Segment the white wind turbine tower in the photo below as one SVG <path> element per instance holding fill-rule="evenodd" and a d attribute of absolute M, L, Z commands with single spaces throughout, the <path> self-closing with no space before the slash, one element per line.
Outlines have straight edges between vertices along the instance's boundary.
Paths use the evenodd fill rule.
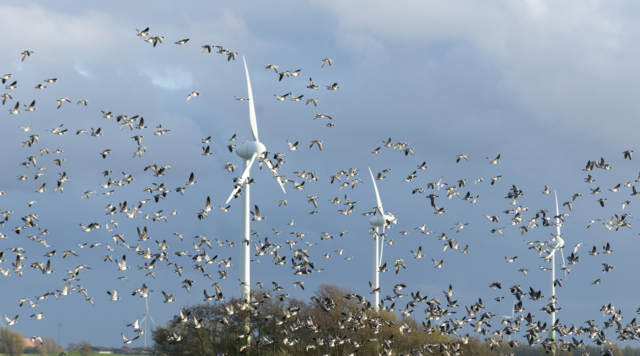
<path fill-rule="evenodd" d="M 379 287 L 379 276 L 382 257 L 382 252 L 384 244 L 384 238 L 385 226 L 389 217 L 390 216 L 385 215 L 375 180 L 370 168 L 369 169 L 376 195 L 378 213 L 368 220 L 371 225 L 375 226 L 376 230 L 376 234 L 374 235 L 373 262 L 373 279 L 372 284 L 377 290 Z M 374 293 L 373 302 L 376 311 L 379 307 L 379 293 Z M 382 233 L 378 232 L 380 227 L 382 228 Z"/>
<path fill-rule="evenodd" d="M 250 205 L 250 192 L 249 185 L 243 185 L 249 176 L 250 169 L 255 160 L 262 156 L 266 149 L 264 145 L 258 140 L 258 132 L 253 98 L 250 80 L 246 62 L 243 56 L 248 88 L 248 99 L 250 111 L 250 125 L 254 140 L 246 142 L 239 146 L 236 150 L 236 154 L 242 158 L 244 163 L 244 170 L 234 189 L 226 202 L 226 205 L 242 187 L 243 193 L 241 216 L 240 257 L 239 278 L 246 283 L 239 286 L 239 297 L 247 301 L 250 293 L 250 249 L 249 245 L 250 223 L 249 217 Z M 269 160 L 265 158 L 264 162 L 274 175 L 284 192 L 284 187 Z"/>
<path fill-rule="evenodd" d="M 556 219 L 557 227 L 557 236 L 554 237 L 545 243 L 545 244 L 553 250 L 550 255 L 551 259 L 551 285 L 550 283 L 551 290 L 552 300 L 551 304 L 554 309 L 556 304 L 555 299 L 555 287 L 554 283 L 555 277 L 555 252 L 559 250 L 561 254 L 562 258 L 562 262 L 564 263 L 564 257 L 562 249 L 564 245 L 564 240 L 560 236 L 560 228 L 559 224 L 560 220 L 559 218 Z M 555 310 L 550 313 L 549 331 L 548 338 L 555 341 L 555 331 L 553 328 L 555 321 Z M 557 193 L 554 192 L 555 196 L 556 204 L 556 213 L 559 217 L 559 211 L 557 197 Z M 565 279 L 566 277 L 566 269 L 565 271 Z"/>
<path fill-rule="evenodd" d="M 144 339 L 144 346 L 145 350 L 147 346 L 146 340 L 147 342 L 147 320 L 146 322 L 147 317 L 149 317 L 155 326 L 156 325 L 155 322 L 151 316 L 149 312 L 148 305 L 148 300 L 149 299 L 145 298 L 146 309 L 146 313 L 144 315 L 143 313 L 144 317 L 141 322 L 142 323 L 143 321 L 145 326 Z"/>

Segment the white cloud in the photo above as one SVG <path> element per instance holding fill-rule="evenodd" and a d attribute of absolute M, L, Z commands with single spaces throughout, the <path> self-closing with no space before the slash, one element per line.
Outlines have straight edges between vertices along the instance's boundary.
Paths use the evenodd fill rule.
<path fill-rule="evenodd" d="M 194 82 L 193 76 L 189 70 L 184 68 L 173 66 L 166 65 L 162 66 L 154 66 L 146 67 L 141 70 L 140 74 L 149 78 L 153 84 L 164 89 L 173 90 L 189 87 L 191 87 Z"/>
<path fill-rule="evenodd" d="M 35 56 L 64 56 L 69 55 L 70 51 L 80 56 L 85 50 L 94 53 L 103 53 L 109 51 L 115 43 L 114 36 L 120 31 L 107 26 L 112 21 L 108 15 L 93 11 L 89 11 L 75 15 L 71 15 L 47 11 L 41 7 L 33 4 L 27 7 L 17 7 L 4 5 L 0 6 L 0 11 L 3 15 L 3 19 L 0 23 L 0 32 L 12 35 L 3 37 L 2 42 L 3 46 L 11 48 L 22 48 L 36 51 Z"/>
<path fill-rule="evenodd" d="M 535 17 L 540 16 L 546 13 L 547 11 L 547 7 L 544 1 L 542 0 L 526 0 L 525 2 L 529 7 L 530 13 L 532 17 Z"/>
<path fill-rule="evenodd" d="M 79 65 L 76 65 L 74 68 L 76 71 L 77 72 L 84 77 L 87 78 L 91 77 L 91 73 L 86 69 Z"/>

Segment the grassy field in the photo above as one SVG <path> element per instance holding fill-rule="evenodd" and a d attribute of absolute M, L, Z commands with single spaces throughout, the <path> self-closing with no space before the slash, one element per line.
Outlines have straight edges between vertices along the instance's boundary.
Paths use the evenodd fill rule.
<path fill-rule="evenodd" d="M 81 356 L 81 353 L 65 352 L 67 356 Z M 104 355 L 106 354 L 90 353 L 89 356 L 93 356 Z M 58 356 L 61 354 L 57 353 L 49 353 L 48 356 Z M 25 356 L 38 356 L 41 354 L 22 354 Z M 7 354 L 0 354 L 0 356 L 10 356 Z M 141 356 L 139 355 L 131 355 L 134 356 Z"/>

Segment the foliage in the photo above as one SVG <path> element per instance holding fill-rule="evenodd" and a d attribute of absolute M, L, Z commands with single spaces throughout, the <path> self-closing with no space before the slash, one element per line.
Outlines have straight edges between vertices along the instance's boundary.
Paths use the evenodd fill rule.
<path fill-rule="evenodd" d="M 65 350 L 58 345 L 55 339 L 45 336 L 41 336 L 42 344 L 35 347 L 29 347 L 25 345 L 22 351 L 23 354 L 39 354 L 43 356 L 48 356 L 51 354 L 57 356 Z M 5 356 L 2 354 L 6 353 L 4 345 L 0 341 L 0 356 Z"/>
<path fill-rule="evenodd" d="M 73 342 L 69 342 L 68 346 L 67 347 L 67 351 L 77 353 L 81 352 L 80 351 L 80 346 L 77 344 Z"/>
<path fill-rule="evenodd" d="M 188 354 L 192 356 L 201 356 L 222 353 L 229 355 L 239 355 L 242 346 L 250 345 L 242 355 L 307 355 L 307 345 L 313 345 L 317 348 L 308 350 L 313 354 L 349 355 L 357 350 L 359 354 L 376 355 L 381 349 L 381 340 L 392 340 L 394 353 L 411 353 L 412 348 L 417 348 L 426 343 L 436 343 L 446 341 L 449 337 L 423 333 L 423 328 L 412 318 L 398 319 L 395 314 L 383 311 L 365 310 L 360 318 L 361 306 L 353 299 L 345 299 L 343 296 L 352 292 L 336 285 L 322 284 L 314 294 L 319 298 L 331 298 L 335 303 L 335 308 L 325 311 L 317 305 L 296 299 L 280 301 L 274 293 L 271 299 L 263 297 L 265 290 L 251 292 L 252 297 L 261 303 L 253 303 L 253 307 L 241 311 L 242 303 L 234 297 L 226 301 L 203 303 L 183 308 L 183 315 L 191 314 L 191 321 L 184 323 L 172 321 L 155 329 L 152 336 L 158 353 L 170 356 Z M 368 324 L 378 317 L 386 324 L 373 333 Z M 399 326 L 404 323 L 414 331 L 402 334 L 399 330 Z M 169 341 L 175 334 L 183 337 L 179 342 Z M 200 321 L 201 328 L 194 327 L 193 316 Z M 334 347 L 330 346 L 330 340 L 334 340 Z M 319 345 L 319 340 L 324 341 Z"/>
<path fill-rule="evenodd" d="M 43 343 L 42 348 L 44 348 L 45 349 L 47 353 L 54 353 L 57 355 L 64 351 L 64 348 L 60 346 L 54 338 L 45 336 L 41 336 Z"/>
<path fill-rule="evenodd" d="M 80 342 L 79 347 L 81 356 L 87 356 L 93 352 L 92 346 L 90 342 L 84 340 Z"/>
<path fill-rule="evenodd" d="M 79 343 L 70 342 L 67 347 L 67 351 L 75 353 L 79 353 L 82 356 L 86 356 L 94 352 L 93 351 L 93 350 L 90 342 L 84 340 Z"/>
<path fill-rule="evenodd" d="M 4 346 L 4 351 L 11 356 L 21 356 L 25 345 L 24 336 L 19 332 L 5 326 L 0 326 L 0 343 Z"/>
<path fill-rule="evenodd" d="M 153 331 L 154 355 L 181 356 L 185 355 L 198 356 L 223 354 L 229 356 L 242 355 L 329 355 L 333 356 L 362 355 L 382 355 L 389 351 L 382 343 L 390 343 L 395 355 L 424 354 L 435 356 L 546 356 L 549 352 L 540 344 L 532 346 L 527 345 L 524 334 L 507 336 L 508 331 L 498 330 L 485 337 L 479 336 L 459 335 L 450 326 L 463 321 L 478 323 L 479 317 L 443 321 L 442 325 L 436 329 L 429 323 L 420 324 L 411 317 L 399 317 L 391 311 L 376 311 L 360 296 L 353 294 L 349 289 L 331 284 L 321 284 L 315 292 L 310 302 L 294 299 L 285 299 L 264 289 L 251 291 L 251 306 L 245 307 L 241 301 L 233 298 L 220 302 L 209 302 L 185 307 L 181 311 L 186 318 L 176 317 L 171 321 Z M 611 350 L 613 356 L 640 356 L 640 349 L 628 345 L 622 350 L 616 343 L 602 346 L 589 345 L 568 351 L 558 350 L 556 356 L 600 355 L 603 350 Z M 509 336 L 520 342 L 512 347 L 508 341 Z M 196 328 L 195 319 L 199 321 L 200 327 Z M 175 341 L 176 336 L 182 337 L 180 341 Z"/>

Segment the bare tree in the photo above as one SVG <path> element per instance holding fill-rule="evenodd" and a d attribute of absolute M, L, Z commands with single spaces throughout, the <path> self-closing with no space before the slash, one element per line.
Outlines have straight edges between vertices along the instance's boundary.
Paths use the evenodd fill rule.
<path fill-rule="evenodd" d="M 81 356 L 87 356 L 93 352 L 92 346 L 90 342 L 85 340 L 84 340 L 80 342 L 79 347 Z"/>
<path fill-rule="evenodd" d="M 41 337 L 43 341 L 43 347 L 46 348 L 47 353 L 58 353 L 58 354 L 64 351 L 64 348 L 60 346 L 54 338 L 49 337 L 45 336 L 41 336 Z"/>
<path fill-rule="evenodd" d="M 47 346 L 41 345 L 40 346 L 38 349 L 40 355 L 43 356 L 48 356 L 48 351 L 46 347 Z"/>
<path fill-rule="evenodd" d="M 5 351 L 11 356 L 21 356 L 25 347 L 24 336 L 19 332 L 4 326 L 0 327 L 0 341 L 4 346 Z"/>
<path fill-rule="evenodd" d="M 67 351 L 72 352 L 80 352 L 80 346 L 78 344 L 71 342 L 70 342 L 67 347 Z"/>

